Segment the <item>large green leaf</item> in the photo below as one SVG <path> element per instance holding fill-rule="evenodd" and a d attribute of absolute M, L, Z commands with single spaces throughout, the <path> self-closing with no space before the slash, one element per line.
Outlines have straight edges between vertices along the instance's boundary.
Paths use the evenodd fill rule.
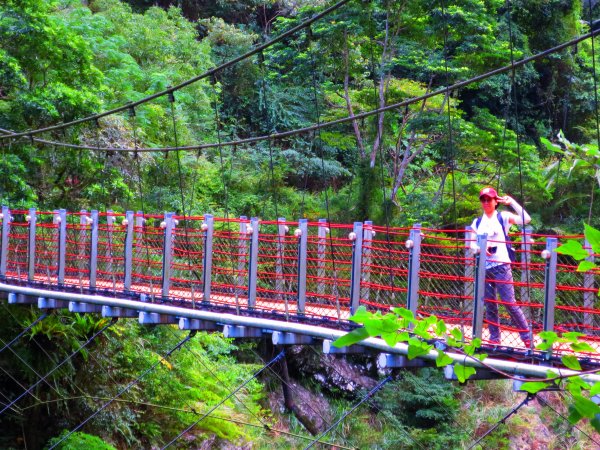
<path fill-rule="evenodd" d="M 521 389 L 532 394 L 534 394 L 544 389 L 550 385 L 549 383 L 543 382 L 526 382 L 522 384 Z"/>
<path fill-rule="evenodd" d="M 585 223 L 584 224 L 584 234 L 586 239 L 590 244 L 594 253 L 596 254 L 600 254 L 600 230 L 597 229 Z"/>
<path fill-rule="evenodd" d="M 473 375 L 477 372 L 476 371 L 475 368 L 469 366 L 465 366 L 461 364 L 455 364 L 454 368 L 454 372 L 459 382 L 463 383 Z"/>
<path fill-rule="evenodd" d="M 577 358 L 573 355 L 563 355 L 561 359 L 562 363 L 568 368 L 574 370 L 581 371 L 582 369 L 580 364 Z"/>
<path fill-rule="evenodd" d="M 334 347 L 340 348 L 343 347 L 355 344 L 369 337 L 369 334 L 365 328 L 358 328 L 341 337 L 337 339 L 333 342 Z"/>
<path fill-rule="evenodd" d="M 574 401 L 573 406 L 582 417 L 590 418 L 594 418 L 595 414 L 600 414 L 600 407 L 591 400 L 581 395 L 576 395 L 576 393 L 573 397 Z"/>
<path fill-rule="evenodd" d="M 436 359 L 436 366 L 439 367 L 444 367 L 450 364 L 452 364 L 453 360 L 452 358 L 448 356 L 445 352 L 439 351 L 438 356 Z"/>
<path fill-rule="evenodd" d="M 580 262 L 577 268 L 578 273 L 579 272 L 586 272 L 594 269 L 598 267 L 596 265 L 594 262 L 585 260 Z"/>
<path fill-rule="evenodd" d="M 573 240 L 568 240 L 567 242 L 559 247 L 555 251 L 558 253 L 570 256 L 579 261 L 589 257 L 589 253 L 585 250 L 580 242 Z"/>

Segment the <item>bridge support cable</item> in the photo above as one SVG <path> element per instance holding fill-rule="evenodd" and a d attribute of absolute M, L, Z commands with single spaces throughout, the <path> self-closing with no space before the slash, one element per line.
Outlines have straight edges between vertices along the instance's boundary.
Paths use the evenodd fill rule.
<path fill-rule="evenodd" d="M 46 379 L 53 373 L 69 361 L 96 338 L 106 330 L 117 322 L 117 319 L 113 319 L 107 324 L 98 331 L 91 336 L 85 343 L 81 345 L 73 352 L 52 369 L 20 395 L 9 404 L 0 411 L 0 415 L 2 414 L 9 408 L 15 404 L 22 398 L 26 395 L 30 393 L 37 386 L 42 382 L 46 382 Z"/>
<path fill-rule="evenodd" d="M 0 349 L 0 353 L 1 353 L 6 349 L 10 347 L 26 333 L 29 331 L 36 325 L 47 317 L 49 315 L 45 312 L 42 314 L 14 338 L 8 343 L 7 343 Z"/>
<path fill-rule="evenodd" d="M 179 190 L 181 202 L 181 207 L 184 223 L 184 231 L 187 259 L 187 264 L 190 275 L 195 275 L 195 271 L 192 269 L 191 254 L 191 247 L 188 229 L 188 223 L 185 222 L 187 217 L 192 215 L 193 203 L 190 203 L 190 207 L 186 215 L 183 175 L 180 150 L 176 150 L 176 156 Z M 170 109 L 172 120 L 173 132 L 175 148 L 179 148 L 176 113 L 175 108 L 175 97 L 174 92 L 169 92 L 168 97 L 170 105 Z M 194 283 L 190 282 L 191 303 L 193 308 L 195 308 Z M 209 298 L 204 298 L 204 301 L 209 301 Z M 168 157 L 168 152 L 164 154 Z"/>
<path fill-rule="evenodd" d="M 508 72 L 531 62 L 539 60 L 591 38 L 600 34 L 600 26 L 591 32 L 512 63 L 489 71 L 473 77 L 416 97 L 359 114 L 321 123 L 320 126 L 315 125 L 272 134 L 224 142 L 219 145 L 226 146 L 238 146 L 244 144 L 248 144 L 270 139 L 281 139 L 299 134 L 311 132 L 319 128 L 324 128 L 366 118 L 383 112 L 395 110 L 439 95 L 443 95 L 448 91 L 453 91 L 481 81 L 494 76 Z M 138 152 L 167 152 L 179 150 L 189 150 L 198 151 L 210 148 L 217 148 L 217 143 L 182 146 L 177 149 L 171 147 L 151 148 L 137 148 Z M 37 142 L 49 145 L 54 145 L 62 147 L 98 151 L 96 146 L 70 144 L 62 142 L 57 142 L 33 138 Z M 0 130 L 11 134 L 0 137 L 0 146 L 8 145 L 1 141 L 1 137 L 14 138 L 28 136 L 28 132 L 22 134 L 0 129 Z M 137 150 L 129 148 L 107 148 L 100 150 L 115 152 L 133 152 Z"/>
<path fill-rule="evenodd" d="M 312 29 L 309 25 L 306 30 L 308 47 L 311 61 L 311 73 L 313 94 L 317 128 L 315 128 L 313 135 L 313 149 L 318 147 L 322 175 L 325 180 L 327 176 L 326 173 L 323 148 L 321 134 L 321 114 L 318 93 L 317 67 L 315 55 L 315 50 L 312 49 L 313 37 Z M 324 191 L 327 220 L 327 226 L 329 229 L 329 243 L 330 255 L 333 273 L 334 283 L 332 288 L 335 295 L 335 307 L 338 320 L 341 318 L 341 308 L 339 298 L 339 294 L 336 263 L 331 226 L 331 219 L 329 195 L 329 183 L 325 183 L 325 193 Z"/>
<path fill-rule="evenodd" d="M 203 420 L 207 417 L 215 410 L 232 397 L 267 368 L 276 362 L 285 354 L 281 352 L 274 358 L 257 371 L 249 378 L 240 385 L 226 397 L 201 416 L 200 418 L 190 425 L 164 446 L 160 449 L 163 450 L 169 447 Z"/>
<path fill-rule="evenodd" d="M 598 90 L 595 50 L 595 41 L 592 35 L 591 42 L 591 50 L 593 74 L 594 94 L 595 119 L 596 131 L 596 137 L 598 148 L 600 148 L 600 120 L 599 113 Z M 591 224 L 592 215 L 594 199 L 594 192 L 596 185 L 596 181 L 593 177 L 592 182 L 592 188 L 590 198 L 590 203 L 588 217 L 588 224 Z M 591 30 L 593 27 L 593 7 L 592 0 L 588 0 L 588 22 Z"/>
<path fill-rule="evenodd" d="M 189 334 L 161 357 L 160 357 L 158 361 L 148 368 L 115 395 L 106 402 L 98 409 L 70 431 L 51 447 L 48 449 L 51 450 L 55 448 L 64 441 L 81 428 L 94 417 L 111 404 L 124 393 L 128 391 L 132 387 L 141 381 L 146 375 L 154 370 L 157 366 L 161 364 L 176 351 L 179 349 L 195 335 L 196 331 L 192 330 Z M 111 324 L 117 321 L 114 319 Z"/>
<path fill-rule="evenodd" d="M 529 237 L 525 223 L 525 200 L 523 186 L 523 174 L 522 159 L 519 128 L 520 124 L 518 94 L 516 79 L 516 71 L 514 55 L 514 36 L 513 31 L 512 8 L 511 0 L 506 0 L 507 18 L 508 23 L 509 39 L 510 59 L 512 67 L 511 74 L 511 83 L 514 100 L 515 128 L 518 172 L 519 176 L 519 185 L 521 205 L 521 215 L 523 242 L 527 244 Z M 527 300 L 529 304 L 529 318 L 528 322 L 529 328 L 529 333 L 530 351 L 535 344 L 533 337 L 533 327 L 534 311 L 531 302 L 531 285 L 528 248 L 525 244 L 526 251 L 524 261 L 525 280 L 526 284 Z"/>
<path fill-rule="evenodd" d="M 180 90 L 198 81 L 212 76 L 228 68 L 257 54 L 279 42 L 283 41 L 297 32 L 305 28 L 343 6 L 352 0 L 340 0 L 340 1 L 276 37 L 253 49 L 214 68 L 210 69 L 204 73 L 189 79 L 177 85 L 122 106 L 90 116 L 65 123 L 34 130 L 16 133 L 1 129 L 0 132 L 11 133 L 10 135 L 0 135 L 0 141 L 17 137 L 26 137 L 29 139 L 38 134 L 50 131 L 64 129 L 82 123 L 102 118 L 140 105 L 173 92 Z"/>
<path fill-rule="evenodd" d="M 501 419 L 495 424 L 472 444 L 468 448 L 467 450 L 471 450 L 478 444 L 482 441 L 502 424 L 504 424 L 511 416 L 515 414 L 524 406 L 537 395 L 528 393 L 523 400 Z"/>
<path fill-rule="evenodd" d="M 392 376 L 388 376 L 380 382 L 372 389 L 358 402 L 349 409 L 342 414 L 342 416 L 332 424 L 322 433 L 316 438 L 308 445 L 303 449 L 305 450 L 310 449 L 331 431 L 335 428 L 349 415 L 353 412 L 361 405 L 368 400 L 374 395 L 388 382 L 392 380 Z M 422 448 L 420 444 L 418 445 Z"/>
<path fill-rule="evenodd" d="M 550 409 L 559 417 L 566 423 L 567 423 L 585 436 L 599 448 L 600 448 L 600 442 L 596 440 L 591 436 L 583 430 L 576 425 L 569 422 L 568 418 L 555 409 L 552 405 L 542 398 L 539 394 L 535 397 L 539 404 L 540 403 L 542 407 L 544 406 Z"/>

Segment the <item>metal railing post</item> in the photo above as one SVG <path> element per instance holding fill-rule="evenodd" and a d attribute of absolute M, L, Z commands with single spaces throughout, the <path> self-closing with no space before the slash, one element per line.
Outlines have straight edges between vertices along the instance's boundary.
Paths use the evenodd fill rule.
<path fill-rule="evenodd" d="M 172 266 L 173 235 L 174 222 L 173 219 L 173 213 L 166 213 L 164 219 L 164 230 L 163 253 L 162 276 L 162 297 L 166 299 L 169 295 Z"/>
<path fill-rule="evenodd" d="M 58 276 L 57 280 L 59 285 L 64 284 L 65 278 L 66 250 L 67 215 L 65 208 L 58 211 L 59 222 L 58 225 L 59 226 L 58 241 Z"/>
<path fill-rule="evenodd" d="M 521 244 L 522 251 L 521 256 L 521 278 L 522 286 L 520 290 L 521 303 L 529 303 L 530 299 L 528 286 L 529 288 L 531 281 L 531 272 L 530 268 L 531 264 L 531 255 L 532 241 L 531 234 L 534 229 L 530 226 L 525 226 L 522 231 L 523 240 Z M 529 317 L 529 321 L 533 320 L 533 317 Z"/>
<path fill-rule="evenodd" d="M 474 283 L 473 306 L 472 339 L 481 338 L 483 329 L 483 321 L 485 306 L 485 290 L 486 262 L 487 234 L 477 235 L 477 246 L 479 250 L 476 252 L 475 259 L 475 272 Z"/>
<path fill-rule="evenodd" d="M 250 309 L 256 307 L 257 291 L 257 277 L 258 255 L 259 229 L 259 218 L 253 217 L 250 221 L 250 225 L 252 230 L 251 234 L 250 249 L 249 253 L 250 253 L 248 273 L 248 308 Z"/>
<path fill-rule="evenodd" d="M 202 303 L 209 303 L 211 296 L 211 287 L 212 281 L 211 277 L 212 273 L 213 253 L 214 218 L 211 214 L 205 214 L 204 218 L 205 232 L 203 267 L 203 273 L 202 277 L 203 283 L 203 296 Z"/>
<path fill-rule="evenodd" d="M 36 230 L 37 214 L 35 208 L 30 208 L 28 216 L 29 228 L 28 251 L 28 281 L 32 283 L 35 279 L 35 265 L 36 243 Z"/>
<path fill-rule="evenodd" d="M 327 226 L 327 219 L 319 219 L 318 232 L 317 257 L 317 294 L 321 295 L 325 295 L 325 285 L 324 280 L 326 273 L 326 241 L 328 229 Z"/>
<path fill-rule="evenodd" d="M 11 217 L 9 208 L 5 206 L 2 206 L 2 227 L 1 236 L 0 259 L 0 277 L 4 278 L 6 277 L 9 243 L 10 221 Z"/>
<path fill-rule="evenodd" d="M 240 236 L 238 242 L 238 263 L 237 274 L 236 293 L 236 297 L 242 294 L 241 286 L 244 286 L 244 270 L 246 262 L 246 256 L 248 252 L 247 237 L 247 230 L 249 224 L 245 222 L 248 218 L 245 216 L 241 216 L 240 219 L 239 230 Z"/>
<path fill-rule="evenodd" d="M 133 249 L 134 227 L 134 211 L 126 211 L 125 219 L 126 223 L 126 233 L 124 253 L 124 290 L 128 292 L 131 288 L 132 281 L 133 259 Z"/>
<path fill-rule="evenodd" d="M 594 273 L 590 271 L 583 273 L 583 284 L 584 290 L 583 297 L 583 305 L 586 310 L 591 310 L 595 308 L 596 296 L 594 292 L 595 280 Z M 585 260 L 593 263 L 595 260 L 593 251 L 589 242 L 585 239 L 584 246 L 590 255 Z M 583 318 L 584 325 L 591 326 L 593 323 L 593 315 L 588 312 L 585 312 Z"/>
<path fill-rule="evenodd" d="M 95 289 L 96 287 L 97 268 L 98 256 L 98 229 L 99 215 L 97 210 L 91 210 L 91 215 L 90 248 L 89 271 L 89 285 L 90 289 Z"/>
<path fill-rule="evenodd" d="M 107 215 L 106 217 L 107 223 L 106 240 L 107 238 L 106 253 L 106 258 L 107 262 L 106 266 L 108 272 L 111 276 L 113 284 L 113 290 L 116 290 L 116 278 L 113 269 L 113 231 L 115 220 L 112 210 L 107 210 Z"/>
<path fill-rule="evenodd" d="M 285 226 L 286 219 L 282 217 L 278 218 L 277 237 L 276 249 L 275 272 L 276 279 L 275 282 L 275 288 L 279 300 L 281 300 L 284 289 L 284 258 L 286 229 L 286 224 Z"/>
<path fill-rule="evenodd" d="M 474 236 L 474 232 L 471 226 L 467 226 L 465 236 L 466 235 L 464 252 L 465 260 L 464 275 L 465 279 L 474 279 L 474 271 L 475 273 L 474 260 L 475 258 L 473 254 L 471 249 L 471 245 L 470 236 Z M 469 298 L 473 296 L 473 284 L 466 282 L 464 284 L 463 295 L 465 298 Z M 472 313 L 473 309 L 473 304 L 469 302 L 467 305 L 466 311 Z"/>
<path fill-rule="evenodd" d="M 364 283 L 364 287 L 362 290 L 362 297 L 366 299 L 370 299 L 370 289 L 369 285 L 371 280 L 372 251 L 372 241 L 375 235 L 373 228 L 373 221 L 364 221 L 363 238 L 363 250 L 362 273 L 362 280 Z M 369 241 L 369 245 L 365 245 L 365 241 Z"/>
<path fill-rule="evenodd" d="M 83 274 L 85 270 L 85 246 L 87 242 L 87 238 L 88 216 L 86 210 L 80 210 L 80 226 L 77 249 L 78 247 L 77 264 L 77 268 L 80 288 L 83 288 Z"/>
<path fill-rule="evenodd" d="M 298 314 L 305 314 L 306 293 L 307 261 L 308 226 L 308 219 L 299 219 L 299 227 L 300 233 L 298 245 L 298 266 L 297 279 L 298 283 L 297 304 L 297 310 Z"/>
<path fill-rule="evenodd" d="M 421 224 L 415 224 L 410 231 L 409 238 L 412 243 L 408 245 L 409 249 L 408 285 L 407 292 L 407 307 L 413 314 L 416 318 L 419 298 L 419 282 L 421 247 Z"/>
<path fill-rule="evenodd" d="M 362 261 L 363 241 L 363 222 L 354 222 L 353 236 L 354 242 L 353 241 L 352 262 L 351 279 L 350 302 L 350 313 L 354 314 L 360 306 L 360 294 Z"/>
<path fill-rule="evenodd" d="M 555 313 L 556 287 L 557 254 L 555 250 L 557 247 L 557 238 L 548 237 L 546 241 L 546 249 L 549 253 L 549 257 L 546 261 L 545 270 L 544 291 L 543 331 L 554 331 Z"/>

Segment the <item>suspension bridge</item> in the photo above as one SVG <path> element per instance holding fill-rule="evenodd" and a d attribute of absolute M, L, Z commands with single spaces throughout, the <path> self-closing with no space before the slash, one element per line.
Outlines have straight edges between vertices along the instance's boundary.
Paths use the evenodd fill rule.
<path fill-rule="evenodd" d="M 369 222 L 333 224 L 324 219 L 317 222 L 285 220 L 268 221 L 255 218 L 222 219 L 211 216 L 187 217 L 173 214 L 153 215 L 130 211 L 123 213 L 13 210 L 3 206 L 0 257 L 0 291 L 6 293 L 9 303 L 37 304 L 40 309 L 68 308 L 72 312 L 87 313 L 96 312 L 108 317 L 135 317 L 145 324 L 178 323 L 180 328 L 216 330 L 219 323 L 227 337 L 257 338 L 274 331 L 276 344 L 314 343 L 315 338 L 323 340 L 329 352 L 345 351 L 333 348 L 329 342 L 353 327 L 348 318 L 361 306 L 384 313 L 397 306 L 406 307 L 418 317 L 433 315 L 446 321 L 450 328 L 460 328 L 466 339 L 479 338 L 493 350 L 498 347 L 518 353 L 537 353 L 531 348 L 525 348 L 518 333 L 531 331 L 534 345 L 539 342 L 540 331 L 579 332 L 594 349 L 600 349 L 600 311 L 594 274 L 577 272 L 577 262 L 554 251 L 563 240 L 582 236 L 548 236 L 533 233 L 528 226 L 516 233 L 518 261 L 513 263 L 514 285 L 518 304 L 526 314 L 529 330 L 516 329 L 508 314 L 500 315 L 501 344 L 490 343 L 484 302 L 503 304 L 501 300 L 484 298 L 486 253 L 477 250 L 487 246 L 485 234 L 472 238 L 468 230 L 438 230 L 414 226 L 410 228 L 379 227 Z M 571 351 L 558 345 L 549 352 L 537 352 L 541 362 Z M 595 366 L 600 363 L 600 352 L 576 354 L 584 364 Z M 381 343 L 371 344 L 380 351 L 399 352 Z M 596 256 L 587 245 L 590 261 Z"/>

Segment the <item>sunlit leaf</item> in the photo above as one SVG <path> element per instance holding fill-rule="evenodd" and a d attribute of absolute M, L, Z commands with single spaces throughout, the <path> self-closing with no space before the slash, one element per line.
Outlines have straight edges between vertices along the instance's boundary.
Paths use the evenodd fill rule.
<path fill-rule="evenodd" d="M 563 355 L 561 359 L 562 363 L 568 368 L 574 370 L 581 371 L 582 369 L 580 364 L 578 360 L 575 356 L 571 355 Z"/>
<path fill-rule="evenodd" d="M 571 349 L 576 352 L 596 352 L 596 351 L 592 346 L 585 342 L 576 342 L 570 344 Z"/>
<path fill-rule="evenodd" d="M 558 253 L 570 256 L 579 261 L 589 257 L 589 253 L 585 250 L 580 242 L 573 240 L 568 240 L 567 242 L 559 247 L 555 251 Z"/>
<path fill-rule="evenodd" d="M 581 395 L 573 395 L 573 399 L 574 401 L 573 406 L 582 417 L 591 418 L 600 413 L 600 407 L 591 400 Z"/>
<path fill-rule="evenodd" d="M 465 366 L 461 364 L 455 364 L 454 367 L 454 372 L 459 382 L 463 383 L 473 375 L 477 372 L 476 371 L 474 367 Z"/>
<path fill-rule="evenodd" d="M 595 254 L 600 254 L 600 230 L 597 229 L 591 226 L 584 222 L 584 234 L 586 239 L 589 243 L 591 245 L 592 249 Z"/>
<path fill-rule="evenodd" d="M 594 269 L 598 267 L 597 266 L 594 262 L 585 260 L 580 262 L 577 268 L 578 273 L 579 272 L 586 272 Z"/>
<path fill-rule="evenodd" d="M 521 385 L 521 390 L 523 390 L 532 394 L 534 394 L 544 389 L 549 386 L 549 383 L 543 382 L 526 382 Z"/>
<path fill-rule="evenodd" d="M 355 344 L 369 337 L 369 334 L 365 328 L 358 328 L 337 339 L 332 343 L 334 347 L 339 348 Z"/>
<path fill-rule="evenodd" d="M 436 366 L 439 367 L 443 367 L 453 363 L 453 359 L 450 357 L 445 353 L 441 351 L 438 352 L 438 356 L 436 359 Z"/>

